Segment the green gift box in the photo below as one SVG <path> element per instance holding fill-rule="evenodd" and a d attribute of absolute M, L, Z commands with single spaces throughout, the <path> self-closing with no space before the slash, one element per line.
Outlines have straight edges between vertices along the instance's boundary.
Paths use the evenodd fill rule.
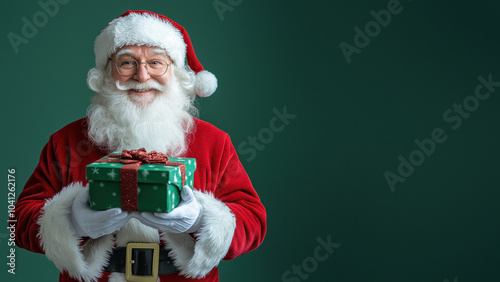
<path fill-rule="evenodd" d="M 120 207 L 125 210 L 124 205 L 128 207 L 128 201 L 134 201 L 133 210 L 148 212 L 170 212 L 179 204 L 183 176 L 180 164 L 185 164 L 185 169 L 184 184 L 193 189 L 193 183 L 194 173 L 196 169 L 196 159 L 188 158 L 168 157 L 169 163 L 165 164 L 145 163 L 136 163 L 136 182 L 128 185 L 133 188 L 132 193 L 128 192 L 122 193 L 123 184 L 121 180 L 123 172 L 123 166 L 127 165 L 123 163 L 119 152 L 115 152 L 91 164 L 87 165 L 86 170 L 86 176 L 89 183 L 89 187 L 90 207 L 95 210 L 103 210 L 116 207 Z"/>

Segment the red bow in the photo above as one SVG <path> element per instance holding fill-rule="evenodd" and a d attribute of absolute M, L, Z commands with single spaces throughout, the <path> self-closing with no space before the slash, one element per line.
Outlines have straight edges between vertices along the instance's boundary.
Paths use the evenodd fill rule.
<path fill-rule="evenodd" d="M 123 150 L 121 154 L 112 154 L 108 156 L 110 157 L 119 158 L 121 163 L 133 163 L 138 162 L 144 163 L 159 164 L 166 165 L 170 163 L 168 157 L 162 153 L 159 153 L 155 151 L 148 152 L 144 149 L 146 148 L 142 148 L 137 150 Z"/>

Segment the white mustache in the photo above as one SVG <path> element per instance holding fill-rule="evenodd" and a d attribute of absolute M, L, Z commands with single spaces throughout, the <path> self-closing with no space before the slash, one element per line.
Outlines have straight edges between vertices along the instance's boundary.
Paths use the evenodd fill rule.
<path fill-rule="evenodd" d="M 141 91 L 152 90 L 164 91 L 167 89 L 168 85 L 163 85 L 158 82 L 153 80 L 148 81 L 144 83 L 140 83 L 135 81 L 129 81 L 122 83 L 118 82 L 117 80 L 116 85 L 117 89 L 122 91 L 135 90 Z"/>

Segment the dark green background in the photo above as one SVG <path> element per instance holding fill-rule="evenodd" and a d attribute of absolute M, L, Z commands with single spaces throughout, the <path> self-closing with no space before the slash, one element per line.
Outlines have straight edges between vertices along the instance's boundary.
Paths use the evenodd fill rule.
<path fill-rule="evenodd" d="M 93 41 L 110 20 L 129 9 L 146 9 L 167 15 L 187 28 L 201 63 L 218 77 L 219 87 L 214 97 L 199 100 L 200 117 L 229 133 L 236 147 L 270 126 L 274 108 L 296 115 L 250 162 L 249 154 L 239 149 L 239 155 L 268 211 L 268 233 L 264 242 L 256 251 L 220 265 L 221 281 L 282 281 L 282 274 L 305 261 L 311 263 L 319 238 L 341 244 L 326 260 L 319 262 L 306 281 L 454 281 L 497 281 L 500 276 L 499 163 L 498 111 L 500 87 L 486 100 L 455 130 L 443 118 L 444 112 L 474 93 L 480 75 L 500 82 L 499 2 L 492 1 L 401 1 L 402 10 L 348 63 L 338 45 L 342 42 L 354 45 L 355 27 L 363 29 L 373 18 L 369 11 L 385 9 L 390 1 L 232 1 L 234 10 L 224 12 L 222 21 L 211 1 L 69 1 L 25 44 L 21 44 L 17 55 L 6 36 L 10 32 L 20 35 L 24 16 L 31 21 L 34 14 L 42 10 L 35 0 L 6 2 L 2 6 L 1 46 L 2 62 L 2 170 L 6 180 L 7 168 L 16 168 L 18 194 L 35 166 L 41 150 L 51 133 L 84 115 L 92 93 L 86 86 L 86 72 L 94 66 Z M 384 171 L 397 172 L 399 154 L 406 158 L 417 148 L 413 141 L 429 138 L 435 128 L 442 128 L 448 138 L 402 183 L 397 183 L 392 193 L 384 177 Z M 1 281 L 57 281 L 58 270 L 43 256 L 17 248 L 16 276 L 8 274 L 5 262 L 0 270 Z M 6 228 L 0 234 L 3 262 L 7 254 L 7 232 Z M 5 187 L 0 207 L 5 221 L 7 214 Z"/>

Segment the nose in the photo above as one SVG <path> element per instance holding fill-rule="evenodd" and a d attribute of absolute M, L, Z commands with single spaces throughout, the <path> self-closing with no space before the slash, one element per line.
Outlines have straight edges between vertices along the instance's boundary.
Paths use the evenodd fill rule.
<path fill-rule="evenodd" d="M 143 83 L 150 79 L 151 77 L 149 74 L 147 67 L 147 64 L 141 63 L 139 63 L 136 73 L 134 75 L 134 79 L 138 81 L 139 82 Z"/>

